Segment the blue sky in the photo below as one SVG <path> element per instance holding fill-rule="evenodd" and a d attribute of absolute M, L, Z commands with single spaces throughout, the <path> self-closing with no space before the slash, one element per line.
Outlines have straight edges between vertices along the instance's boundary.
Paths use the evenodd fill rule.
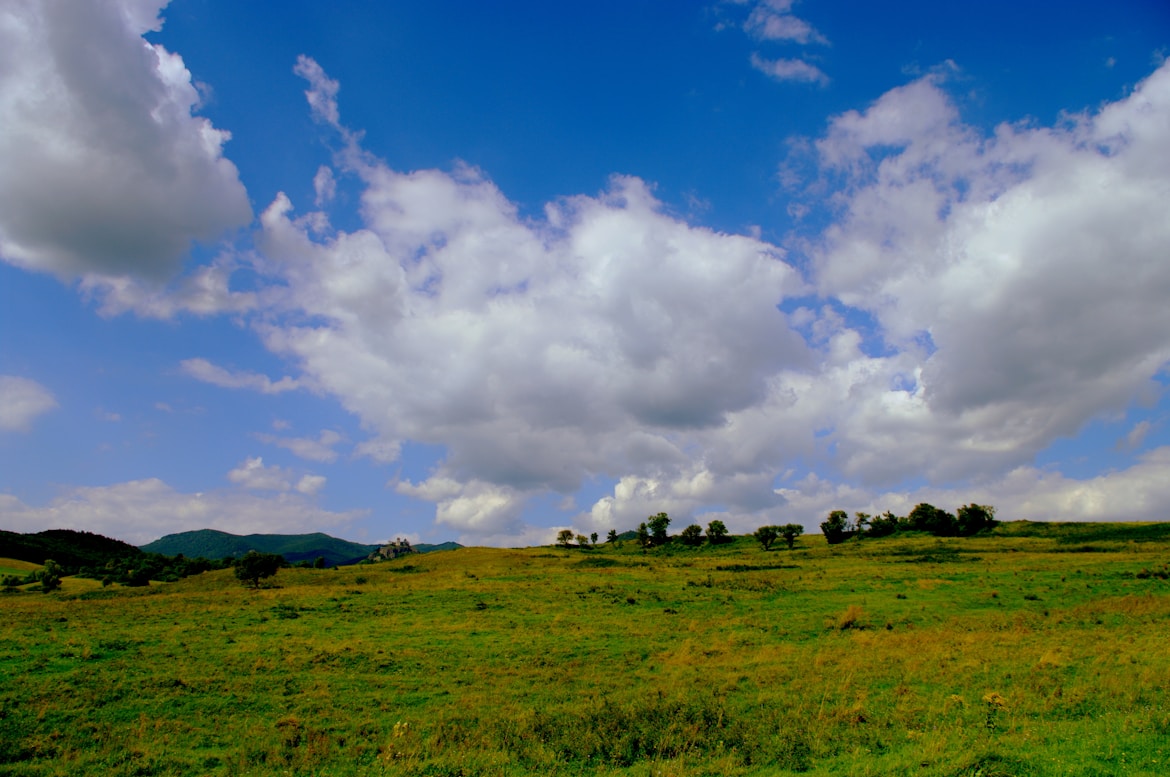
<path fill-rule="evenodd" d="M 645 2 L 641 3 L 282 3 L 126 0 L 79 4 L 18 0 L 0 10 L 0 527 L 16 531 L 80 528 L 142 544 L 170 532 L 210 527 L 238 533 L 323 531 L 351 539 L 522 545 L 549 542 L 560 527 L 605 534 L 666 510 L 678 526 L 720 518 L 738 533 L 769 523 L 817 524 L 831 510 L 904 513 L 923 500 L 951 510 L 970 501 L 994 504 L 1006 520 L 1162 520 L 1169 500 L 1170 228 L 1170 9 L 1160 2 L 1046 3 Z"/>

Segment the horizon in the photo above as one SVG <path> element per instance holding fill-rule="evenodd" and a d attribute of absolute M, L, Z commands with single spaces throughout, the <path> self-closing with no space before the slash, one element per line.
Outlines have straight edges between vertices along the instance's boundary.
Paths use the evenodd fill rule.
<path fill-rule="evenodd" d="M 560 529 L 601 535 L 666 511 L 675 529 L 722 519 L 734 535 L 788 522 L 815 531 L 831 510 L 907 513 L 915 505 L 993 504 L 1001 521 L 1156 521 L 1170 498 L 1170 221 L 1165 216 L 1170 167 L 1170 6 L 1157 2 L 1065 3 L 902 4 L 886 9 L 831 0 L 735 0 L 558 8 L 526 1 L 497 8 L 472 3 L 245 6 L 220 0 L 128 0 L 66 5 L 30 0 L 1 8 L 0 243 L 0 528 L 25 533 L 65 527 L 144 545 L 169 534 L 206 529 L 246 534 L 324 534 L 368 545 L 384 535 L 426 544 L 519 547 L 553 544 Z"/>

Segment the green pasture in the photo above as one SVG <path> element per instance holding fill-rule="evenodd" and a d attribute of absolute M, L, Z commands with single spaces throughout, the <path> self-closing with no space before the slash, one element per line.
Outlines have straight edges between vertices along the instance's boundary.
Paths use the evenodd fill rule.
<path fill-rule="evenodd" d="M 333 570 L 285 569 L 258 591 L 243 587 L 229 569 L 138 589 L 83 584 L 52 593 L 0 593 L 0 775 L 784 775 L 1162 775 L 1170 772 L 1170 585 L 1164 572 L 1169 556 L 1166 532 L 1139 527 L 1061 533 L 1011 523 L 989 536 L 969 538 L 898 537 L 828 546 L 816 535 L 766 553 L 745 537 L 718 547 L 599 548 L 466 549 Z"/>

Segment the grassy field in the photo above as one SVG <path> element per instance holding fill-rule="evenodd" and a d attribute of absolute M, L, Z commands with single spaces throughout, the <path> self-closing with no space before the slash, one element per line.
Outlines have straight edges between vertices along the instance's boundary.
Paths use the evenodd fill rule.
<path fill-rule="evenodd" d="M 794 550 L 763 551 L 746 537 L 716 548 L 611 549 L 465 549 L 337 570 L 284 569 L 261 591 L 243 588 L 229 570 L 138 590 L 68 581 L 62 592 L 0 594 L 0 775 L 776 775 L 1162 775 L 1170 772 L 1170 592 L 1167 532 L 1138 526 L 1064 532 L 1009 523 L 991 536 L 967 539 L 893 538 L 828 547 L 819 536 L 801 538 Z"/>

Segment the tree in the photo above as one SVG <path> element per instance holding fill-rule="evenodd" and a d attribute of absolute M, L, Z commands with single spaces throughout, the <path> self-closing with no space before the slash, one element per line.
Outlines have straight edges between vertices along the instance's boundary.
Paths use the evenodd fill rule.
<path fill-rule="evenodd" d="M 796 538 L 802 534 L 804 530 L 802 525 L 790 523 L 778 527 L 779 535 L 784 538 L 789 549 L 792 549 Z"/>
<path fill-rule="evenodd" d="M 589 538 L 583 534 L 577 534 L 576 537 L 577 545 L 580 547 L 587 547 L 589 542 Z"/>
<path fill-rule="evenodd" d="M 701 526 L 697 524 L 691 524 L 682 530 L 680 534 L 680 540 L 685 544 L 689 546 L 697 546 L 702 543 L 703 531 Z"/>
<path fill-rule="evenodd" d="M 906 518 L 911 530 L 927 532 L 936 536 L 954 536 L 957 532 L 957 524 L 955 516 L 927 503 L 919 503 Z"/>
<path fill-rule="evenodd" d="M 780 535 L 780 529 L 776 526 L 761 526 L 754 532 L 753 536 L 762 546 L 765 551 L 769 550 L 771 546 Z"/>
<path fill-rule="evenodd" d="M 710 522 L 707 527 L 707 537 L 710 544 L 718 544 L 726 541 L 728 533 L 726 525 L 720 520 L 717 519 Z"/>
<path fill-rule="evenodd" d="M 236 577 L 243 582 L 250 582 L 253 588 L 259 588 L 259 580 L 274 576 L 280 568 L 286 564 L 284 558 L 278 554 L 261 553 L 251 549 L 237 561 L 235 571 Z"/>
<path fill-rule="evenodd" d="M 872 521 L 872 517 L 870 514 L 863 512 L 855 512 L 856 523 L 855 521 L 856 532 L 859 537 L 867 534 Z"/>
<path fill-rule="evenodd" d="M 829 545 L 837 544 L 852 536 L 852 528 L 849 522 L 847 512 L 840 510 L 836 510 L 831 512 L 827 520 L 819 525 Z"/>
<path fill-rule="evenodd" d="M 650 545 L 651 537 L 646 522 L 641 522 L 637 530 L 636 538 L 639 545 L 645 553 L 645 549 Z"/>
<path fill-rule="evenodd" d="M 570 529 L 563 529 L 558 532 L 557 539 L 558 544 L 566 548 L 570 547 L 574 540 L 574 532 Z"/>
<path fill-rule="evenodd" d="M 670 523 L 670 519 L 665 512 L 661 512 L 647 519 L 647 524 L 653 544 L 658 545 L 663 545 L 668 541 L 667 528 Z"/>
<path fill-rule="evenodd" d="M 316 569 L 324 569 L 326 566 L 326 559 L 322 556 L 318 556 L 313 563 L 313 567 Z"/>
<path fill-rule="evenodd" d="M 866 535 L 872 537 L 882 537 L 891 535 L 898 531 L 902 523 L 902 519 L 889 511 L 887 511 L 880 516 L 877 516 L 870 519 Z"/>
<path fill-rule="evenodd" d="M 956 523 L 957 533 L 962 536 L 971 536 L 985 529 L 989 529 L 996 524 L 994 507 L 989 505 L 979 505 L 975 503 L 961 507 L 957 510 Z"/>
<path fill-rule="evenodd" d="M 39 578 L 43 592 L 48 593 L 61 587 L 61 577 L 64 571 L 62 567 L 52 559 L 47 559 L 44 564 L 44 568 L 40 572 Z"/>
<path fill-rule="evenodd" d="M 592 532 L 590 536 L 591 545 L 596 546 L 598 539 L 598 532 Z"/>
<path fill-rule="evenodd" d="M 618 543 L 618 535 L 615 529 L 611 528 L 608 533 L 606 539 L 607 543 Z"/>

